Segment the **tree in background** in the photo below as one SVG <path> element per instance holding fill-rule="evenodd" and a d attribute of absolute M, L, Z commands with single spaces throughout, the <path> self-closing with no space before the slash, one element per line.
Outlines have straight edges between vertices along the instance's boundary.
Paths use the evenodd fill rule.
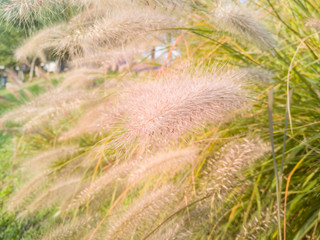
<path fill-rule="evenodd" d="M 22 30 L 18 27 L 9 26 L 6 24 L 2 22 L 0 22 L 0 34 L 1 38 L 0 45 L 0 66 L 12 67 L 16 65 L 17 61 L 14 56 L 14 52 L 16 48 L 20 45 L 22 40 L 27 36 L 26 32 Z"/>

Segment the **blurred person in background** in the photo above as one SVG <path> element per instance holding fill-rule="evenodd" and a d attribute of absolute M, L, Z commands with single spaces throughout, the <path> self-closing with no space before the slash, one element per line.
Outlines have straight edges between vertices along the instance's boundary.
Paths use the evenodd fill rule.
<path fill-rule="evenodd" d="M 5 68 L 1 73 L 1 88 L 6 88 L 7 80 L 7 76 L 8 78 L 6 71 L 5 73 Z"/>

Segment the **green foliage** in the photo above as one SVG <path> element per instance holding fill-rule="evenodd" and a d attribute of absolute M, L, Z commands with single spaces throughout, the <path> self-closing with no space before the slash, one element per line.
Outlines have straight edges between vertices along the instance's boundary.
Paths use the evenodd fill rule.
<path fill-rule="evenodd" d="M 46 88 L 43 81 L 39 81 L 35 83 L 31 83 L 22 88 L 15 94 L 5 89 L 0 89 L 0 116 L 4 114 L 6 112 L 10 110 L 31 100 L 30 98 L 37 96 L 46 91 Z"/>
<path fill-rule="evenodd" d="M 48 217 L 48 212 L 42 213 L 37 214 L 39 215 L 27 217 L 20 220 L 17 215 L 13 213 L 2 212 L 0 218 L 0 240 L 34 240 L 39 234 L 41 227 L 41 222 Z"/>
<path fill-rule="evenodd" d="M 45 89 L 38 84 L 40 83 L 34 83 L 36 84 L 31 84 L 26 87 L 25 90 L 29 91 L 34 97 L 40 95 L 40 94 L 45 92 Z"/>
<path fill-rule="evenodd" d="M 2 185 L 3 183 L 3 188 L 1 188 L 0 197 L 0 206 L 2 206 L 5 199 L 10 193 L 12 190 L 12 185 L 10 184 L 6 185 L 5 183 L 11 182 L 8 179 L 12 179 L 13 175 L 12 174 L 11 168 L 12 164 L 12 153 L 13 155 L 12 149 L 10 145 L 12 144 L 12 136 L 8 135 L 4 135 L 4 133 L 0 131 L 0 160 L 1 158 L 0 165 L 0 178 Z"/>

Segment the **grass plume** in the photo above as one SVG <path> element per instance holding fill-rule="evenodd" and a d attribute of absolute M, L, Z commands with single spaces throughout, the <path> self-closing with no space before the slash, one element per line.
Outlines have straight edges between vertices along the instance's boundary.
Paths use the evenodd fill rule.
<path fill-rule="evenodd" d="M 91 66 L 97 68 L 101 68 L 106 71 L 109 70 L 114 70 L 122 65 L 128 68 L 133 64 L 134 59 L 140 56 L 149 52 L 152 48 L 156 41 L 144 41 L 134 42 L 124 46 L 109 49 L 105 49 L 98 51 L 89 50 L 83 54 L 83 56 L 75 58 L 71 61 L 72 66 L 78 67 Z"/>
<path fill-rule="evenodd" d="M 26 132 L 32 132 L 41 127 L 41 124 L 48 122 L 53 122 L 58 120 L 73 109 L 77 108 L 85 100 L 91 99 L 94 95 L 90 93 L 83 90 L 71 90 L 67 91 L 60 88 L 61 89 L 57 89 L 51 90 L 41 95 L 36 97 L 29 102 L 4 115 L 0 119 L 0 128 L 6 128 L 6 123 L 10 122 L 22 125 L 27 124 L 22 128 Z"/>
<path fill-rule="evenodd" d="M 306 26 L 317 30 L 320 30 L 320 20 L 316 18 L 310 18 L 312 19 L 308 19 L 306 23 Z"/>
<path fill-rule="evenodd" d="M 273 212 L 269 209 L 265 209 L 261 212 L 261 216 L 252 216 L 249 222 L 242 226 L 242 231 L 236 238 L 236 240 L 259 239 L 261 237 L 260 234 L 264 232 L 269 230 L 272 226 L 276 226 L 277 224 L 276 212 Z"/>
<path fill-rule="evenodd" d="M 141 143 L 151 142 L 156 143 L 165 142 L 195 128 L 199 125 L 214 121 L 226 121 L 233 111 L 244 106 L 247 100 L 245 91 L 242 86 L 239 80 L 242 76 L 238 74 L 231 73 L 223 74 L 200 74 L 199 76 L 186 73 L 182 73 L 174 76 L 170 75 L 159 81 L 138 84 L 125 92 L 121 103 L 124 108 L 125 120 L 127 132 L 122 136 L 124 141 L 129 142 L 138 138 Z"/>
<path fill-rule="evenodd" d="M 135 163 L 133 162 L 127 162 L 111 167 L 109 170 L 97 179 L 91 183 L 88 187 L 83 190 L 71 200 L 71 203 L 67 206 L 66 210 L 68 210 L 79 207 L 84 204 L 89 200 L 93 199 L 95 195 L 96 195 L 110 184 L 114 183 L 119 180 L 125 177 L 130 172 L 133 167 L 134 169 Z"/>
<path fill-rule="evenodd" d="M 61 25 L 57 25 L 52 27 L 46 28 L 37 32 L 34 34 L 23 43 L 20 47 L 16 49 L 15 54 L 16 59 L 17 59 L 22 62 L 28 62 L 28 59 L 36 57 L 40 58 L 42 62 L 46 63 L 46 53 L 50 53 L 55 46 L 54 43 L 55 40 L 59 35 L 62 30 L 62 26 Z"/>
<path fill-rule="evenodd" d="M 232 33 L 236 33 L 248 39 L 260 47 L 264 49 L 273 50 L 277 46 L 277 42 L 274 39 L 269 31 L 263 26 L 245 9 L 234 4 L 231 3 L 224 6 L 219 6 L 213 11 L 215 19 L 222 30 L 224 29 Z"/>
<path fill-rule="evenodd" d="M 106 240 L 112 239 L 113 240 L 122 240 L 129 239 L 134 236 L 138 236 L 142 237 L 145 231 L 148 227 L 152 226 L 155 221 L 170 208 L 175 201 L 176 197 L 175 195 L 176 189 L 171 186 L 167 186 L 162 188 L 148 194 L 141 199 L 132 204 L 124 213 L 119 216 L 114 216 L 109 222 L 108 230 L 106 233 Z"/>
<path fill-rule="evenodd" d="M 208 182 L 207 191 L 212 192 L 216 192 L 219 198 L 223 198 L 222 197 L 221 193 L 229 190 L 235 188 L 240 179 L 236 176 L 240 176 L 245 167 L 247 167 L 255 161 L 264 156 L 266 153 L 270 151 L 268 144 L 264 143 L 261 139 L 255 138 L 245 138 L 247 139 L 236 140 L 229 143 L 222 147 L 220 151 L 215 154 L 215 158 L 209 161 L 208 162 L 208 166 L 205 172 L 206 176 Z"/>
<path fill-rule="evenodd" d="M 54 183 L 50 188 L 44 191 L 44 192 L 31 202 L 31 203 L 27 208 L 29 212 L 33 212 L 40 209 L 51 206 L 53 204 L 58 202 L 62 202 L 62 200 L 72 196 L 75 185 L 79 184 L 81 180 L 81 178 L 77 177 L 78 178 L 73 178 L 68 180 L 64 180 L 60 182 L 59 181 Z"/>
<path fill-rule="evenodd" d="M 49 171 L 45 171 L 41 173 L 34 177 L 29 181 L 15 194 L 13 196 L 8 206 L 8 210 L 11 211 L 15 210 L 28 200 L 29 199 L 27 199 L 30 194 L 34 193 L 36 188 L 37 188 L 46 180 L 49 173 Z"/>
<path fill-rule="evenodd" d="M 72 222 L 68 224 L 62 224 L 57 228 L 54 230 L 48 233 L 44 234 L 44 236 L 39 239 L 44 240 L 58 240 L 56 239 L 63 240 L 67 240 L 74 239 L 77 237 L 82 237 L 86 230 L 91 228 L 93 226 L 91 226 L 94 220 L 92 216 L 88 218 L 81 218 L 75 222 Z"/>
<path fill-rule="evenodd" d="M 92 88 L 94 85 L 96 80 L 104 77 L 104 71 L 98 69 L 94 69 L 85 67 L 81 68 L 78 68 L 74 70 L 67 73 L 65 77 L 65 79 L 60 86 L 62 87 L 60 88 L 77 89 L 85 89 Z"/>
<path fill-rule="evenodd" d="M 81 136 L 81 135 L 88 134 L 101 135 L 109 130 L 112 126 L 115 121 L 111 113 L 111 103 L 108 101 L 103 101 L 102 103 L 97 105 L 93 107 L 83 115 L 75 125 L 74 127 L 65 132 L 61 135 L 60 140 L 65 140 Z"/>
<path fill-rule="evenodd" d="M 191 148 L 186 148 L 188 149 L 183 149 L 175 151 L 161 152 L 149 158 L 147 156 L 143 161 L 138 161 L 135 168 L 130 172 L 128 180 L 129 183 L 137 181 L 137 179 L 143 179 L 149 176 L 154 176 L 158 173 L 166 173 L 170 172 L 171 176 L 180 169 L 184 169 L 186 165 L 194 163 L 197 155 L 195 149 Z"/>

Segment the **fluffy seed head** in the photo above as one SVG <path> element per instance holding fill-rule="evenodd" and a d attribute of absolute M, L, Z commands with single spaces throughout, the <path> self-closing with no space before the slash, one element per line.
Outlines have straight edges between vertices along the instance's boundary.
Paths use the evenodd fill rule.
<path fill-rule="evenodd" d="M 135 0 L 131 1 L 123 0 L 107 0 L 109 1 L 101 0 L 69 0 L 74 4 L 82 4 L 88 7 L 92 7 L 96 8 L 101 7 L 108 9 L 113 9 L 119 7 L 127 7 L 129 3 L 133 6 L 149 6 L 154 8 L 157 7 L 162 7 L 162 9 L 168 9 L 170 10 L 175 7 L 181 7 L 184 5 L 184 1 L 180 0 Z"/>
<path fill-rule="evenodd" d="M 277 46 L 277 43 L 267 29 L 260 24 L 257 20 L 253 18 L 249 12 L 245 9 L 238 6 L 234 4 L 227 4 L 229 5 L 217 7 L 218 8 L 213 11 L 215 19 L 220 27 L 221 28 L 226 30 L 232 33 L 236 33 L 250 40 L 257 45 L 262 48 L 271 50 Z"/>
<path fill-rule="evenodd" d="M 83 90 L 66 90 L 59 88 L 47 92 L 39 96 L 38 96 L 28 103 L 16 109 L 11 111 L 4 115 L 0 119 L 0 127 L 4 127 L 7 122 L 12 122 L 22 124 L 27 124 L 22 128 L 26 132 L 31 132 L 39 130 L 42 124 L 50 122 L 50 123 L 54 123 L 63 117 L 72 110 L 80 106 L 81 102 L 82 104 L 84 100 L 92 99 L 95 95 L 93 93 L 89 93 Z"/>
<path fill-rule="evenodd" d="M 97 69 L 93 69 L 84 67 L 79 69 L 79 68 L 69 72 L 66 74 L 65 79 L 60 86 L 64 89 L 66 88 L 71 89 L 86 89 L 94 86 L 94 81 L 100 78 L 104 77 L 104 71 Z"/>
<path fill-rule="evenodd" d="M 130 44 L 125 46 L 97 51 L 90 51 L 84 52 L 83 56 L 75 58 L 71 61 L 72 66 L 78 67 L 82 67 L 89 66 L 97 68 L 101 68 L 106 71 L 111 69 L 118 68 L 121 66 L 129 67 L 133 62 L 135 58 L 140 56 L 145 53 L 149 52 L 152 48 L 150 46 L 155 45 L 155 41 L 151 41 L 151 38 L 149 42 L 144 41 L 134 42 Z"/>
<path fill-rule="evenodd" d="M 141 39 L 147 39 L 149 35 L 159 34 L 160 30 L 164 29 L 171 28 L 177 25 L 177 20 L 171 16 L 167 14 L 147 8 L 142 9 L 135 6 L 130 8 L 126 7 L 118 8 L 111 12 L 106 17 L 100 18 L 92 22 L 78 24 L 78 23 L 71 22 L 65 29 L 60 36 L 55 39 L 54 45 L 56 46 L 54 50 L 57 56 L 62 56 L 67 53 L 72 58 L 83 55 L 83 53 L 89 50 L 107 47 L 109 48 L 119 47 L 127 44 L 134 40 Z"/>
<path fill-rule="evenodd" d="M 62 161 L 66 160 L 70 158 L 80 150 L 77 146 L 64 146 L 44 151 L 37 154 L 33 157 L 25 159 L 22 165 L 21 169 L 25 177 L 23 181 L 24 183 L 17 193 L 14 194 L 10 202 L 9 209 L 13 210 L 18 207 L 28 199 L 30 195 L 38 189 L 40 185 L 44 183 L 48 178 L 49 169 L 51 165 L 57 161 Z M 30 181 L 25 179 L 31 176 Z"/>
<path fill-rule="evenodd" d="M 151 226 L 157 219 L 160 215 L 164 214 L 167 209 L 175 202 L 175 195 L 176 189 L 171 186 L 167 186 L 160 189 L 150 193 L 138 200 L 130 206 L 129 206 L 128 210 L 118 217 L 115 216 L 113 219 L 110 219 L 110 225 L 106 234 L 106 240 L 118 240 L 129 239 L 133 236 L 140 236 L 140 240 L 144 234 L 144 230 Z"/>
<path fill-rule="evenodd" d="M 94 219 L 91 217 L 87 218 L 81 218 L 74 223 L 70 223 L 68 224 L 64 223 L 62 224 L 56 229 L 48 233 L 45 233 L 41 240 L 58 240 L 56 239 L 63 240 L 74 239 L 75 237 L 79 237 L 79 238 L 84 235 L 85 230 L 90 229 Z"/>
<path fill-rule="evenodd" d="M 242 225 L 241 233 L 239 233 L 235 239 L 237 240 L 258 239 L 259 239 L 264 232 L 269 229 L 277 225 L 277 215 L 276 211 L 273 211 L 267 208 L 262 211 L 260 216 L 251 216 L 251 219 L 244 225 Z"/>
<path fill-rule="evenodd" d="M 306 23 L 306 26 L 312 28 L 317 29 L 315 30 L 320 30 L 320 19 L 312 18 L 313 19 L 308 19 Z"/>
<path fill-rule="evenodd" d="M 223 146 L 221 150 L 216 154 L 214 159 L 210 160 L 208 163 L 208 167 L 206 171 L 206 176 L 208 183 L 207 190 L 217 192 L 219 197 L 221 192 L 229 190 L 237 185 L 239 179 L 238 176 L 241 176 L 241 171 L 247 166 L 248 166 L 266 154 L 269 150 L 269 146 L 260 139 L 256 138 L 251 139 L 245 139 L 233 141 Z"/>
<path fill-rule="evenodd" d="M 120 141 L 129 142 L 138 138 L 141 143 L 163 143 L 173 138 L 177 137 L 199 125 L 214 121 L 220 121 L 227 120 L 231 112 L 245 105 L 246 101 L 246 94 L 239 79 L 241 79 L 242 75 L 233 73 L 219 74 L 207 74 L 193 75 L 185 73 L 166 76 L 161 80 L 154 82 L 140 83 L 128 89 L 122 96 L 121 104 L 122 108 L 121 110 L 124 114 L 125 127 L 128 131 L 119 138 Z"/>
<path fill-rule="evenodd" d="M 12 211 L 18 208 L 21 204 L 26 202 L 27 198 L 36 188 L 42 184 L 45 179 L 46 181 L 49 171 L 45 171 L 41 173 L 34 177 L 29 181 L 15 194 L 14 195 L 9 204 L 8 209 L 10 211 Z"/>
<path fill-rule="evenodd" d="M 49 207 L 53 204 L 69 197 L 72 196 L 75 185 L 79 184 L 81 180 L 82 179 L 78 177 L 72 179 L 55 182 L 50 188 L 46 190 L 34 200 L 32 202 L 28 207 L 28 211 L 33 212 L 42 208 Z"/>
<path fill-rule="evenodd" d="M 237 73 L 241 75 L 243 75 L 243 80 L 245 80 L 249 83 L 257 83 L 255 82 L 269 83 L 269 84 L 273 82 L 273 79 L 274 75 L 272 72 L 265 69 L 259 68 L 241 68 L 237 69 L 232 69 L 228 71 Z"/>
<path fill-rule="evenodd" d="M 45 53 L 51 50 L 55 47 L 54 43 L 55 37 L 56 39 L 59 35 L 61 31 L 61 25 L 57 25 L 59 26 L 50 27 L 43 29 L 36 33 L 24 42 L 24 44 L 19 47 L 15 52 L 15 56 L 17 60 L 24 62 L 26 62 L 28 58 L 37 57 L 38 57 L 44 62 L 46 62 L 46 58 Z"/>
<path fill-rule="evenodd" d="M 86 40 L 95 44 L 106 45 L 111 47 L 120 46 L 146 34 L 146 33 L 151 34 L 151 31 L 155 31 L 168 28 L 173 27 L 177 24 L 177 20 L 170 16 L 159 12 L 158 11 L 154 11 L 149 8 L 142 9 L 140 8 L 133 8 L 129 11 L 124 9 L 117 11 L 112 16 L 105 18 L 100 21 L 96 22 L 85 37 Z"/>
<path fill-rule="evenodd" d="M 175 172 L 189 164 L 194 162 L 196 158 L 197 154 L 195 149 L 190 148 L 188 149 L 184 149 L 175 151 L 163 152 L 159 153 L 154 156 L 149 158 L 147 157 L 143 160 L 137 162 L 136 166 L 129 175 L 128 182 L 130 183 L 134 182 L 138 179 L 142 179 L 149 176 L 153 176 L 158 173 L 163 173 L 170 172 L 170 175 L 173 176 Z"/>
<path fill-rule="evenodd" d="M 87 200 L 91 200 L 97 194 L 102 190 L 106 188 L 109 184 L 113 183 L 120 179 L 124 177 L 130 172 L 133 167 L 134 169 L 135 163 L 133 162 L 126 162 L 119 165 L 115 166 L 110 169 L 103 175 L 93 182 L 86 188 L 73 198 L 70 204 L 68 205 L 66 210 L 70 210 L 70 209 L 79 207 L 84 204 Z"/>
<path fill-rule="evenodd" d="M 56 0 L 13 0 L 9 1 L 3 1 L 3 3 L 1 3 L 0 12 L 2 16 L 1 17 L 7 21 L 10 22 L 23 23 L 27 23 L 31 20 L 33 20 L 35 16 L 38 16 L 41 12 L 42 9 L 46 9 L 52 4 L 58 1 Z"/>
<path fill-rule="evenodd" d="M 116 121 L 112 112 L 112 107 L 111 101 L 103 101 L 102 103 L 95 106 L 89 109 L 79 120 L 74 127 L 69 130 L 61 135 L 60 140 L 65 140 L 80 136 L 83 134 L 95 134 L 97 135 L 102 134 L 108 131 Z"/>
<path fill-rule="evenodd" d="M 191 239 L 192 237 L 192 232 L 185 229 L 183 218 L 182 220 L 178 219 L 174 219 L 174 220 L 169 222 L 163 227 L 157 231 L 148 238 L 148 240 L 170 240 L 168 239 L 180 240 Z"/>
<path fill-rule="evenodd" d="M 24 174 L 29 173 L 33 175 L 37 172 L 41 172 L 47 170 L 54 162 L 58 160 L 61 161 L 65 160 L 71 157 L 76 153 L 80 150 L 79 149 L 78 146 L 62 146 L 39 153 L 38 153 L 33 157 L 29 159 L 26 159 L 21 168 L 24 172 Z"/>

